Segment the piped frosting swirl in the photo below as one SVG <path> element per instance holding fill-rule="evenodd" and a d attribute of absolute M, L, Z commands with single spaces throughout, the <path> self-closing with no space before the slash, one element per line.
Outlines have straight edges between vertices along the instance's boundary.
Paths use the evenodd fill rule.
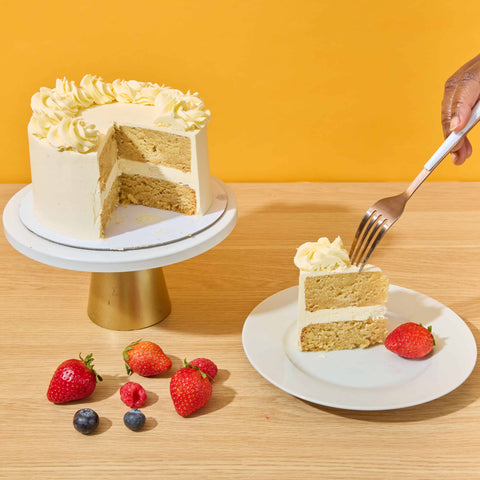
<path fill-rule="evenodd" d="M 88 95 L 92 97 L 93 103 L 97 105 L 101 105 L 111 103 L 116 100 L 112 85 L 103 81 L 101 78 L 90 74 L 86 74 L 80 82 L 80 86 Z"/>
<path fill-rule="evenodd" d="M 295 265 L 302 271 L 311 272 L 331 271 L 341 269 L 347 269 L 352 266 L 348 253 L 344 247 L 341 239 L 338 236 L 334 241 L 330 243 L 327 237 L 322 237 L 316 242 L 309 242 L 305 243 L 298 248 L 294 260 Z"/>
<path fill-rule="evenodd" d="M 186 131 L 199 129 L 206 125 L 210 119 L 210 111 L 206 110 L 203 100 L 199 97 L 197 93 L 192 94 L 189 92 L 185 94 L 178 90 L 166 87 L 160 91 L 155 100 L 155 105 L 158 110 L 158 115 L 155 119 L 156 125 L 179 129 L 183 129 Z"/>
<path fill-rule="evenodd" d="M 49 143 L 59 151 L 68 150 L 73 150 L 82 153 L 86 153 L 92 150 L 97 144 L 99 135 L 94 125 L 87 125 L 80 117 L 65 117 L 58 123 L 49 128 L 46 139 Z"/>

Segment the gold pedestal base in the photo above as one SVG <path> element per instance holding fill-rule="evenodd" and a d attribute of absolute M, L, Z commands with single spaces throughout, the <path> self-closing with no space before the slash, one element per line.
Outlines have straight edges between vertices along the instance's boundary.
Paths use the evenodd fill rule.
<path fill-rule="evenodd" d="M 131 272 L 99 273 L 92 273 L 91 278 L 88 309 L 88 315 L 93 322 L 102 327 L 114 330 L 128 330 L 141 329 L 156 324 L 168 316 L 171 310 L 171 305 L 162 269 L 153 269 Z"/>

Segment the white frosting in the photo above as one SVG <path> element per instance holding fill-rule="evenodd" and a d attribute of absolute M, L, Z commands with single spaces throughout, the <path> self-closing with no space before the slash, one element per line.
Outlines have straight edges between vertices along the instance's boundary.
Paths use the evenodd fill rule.
<path fill-rule="evenodd" d="M 46 139 L 48 143 L 59 151 L 68 150 L 73 150 L 80 153 L 86 153 L 92 150 L 96 147 L 98 141 L 99 135 L 94 125 L 87 125 L 80 117 L 65 117 L 58 123 L 51 126 L 48 130 Z"/>
<path fill-rule="evenodd" d="M 305 243 L 298 248 L 294 260 L 295 265 L 301 270 L 305 271 L 314 272 L 324 271 L 329 272 L 340 269 L 344 270 L 352 266 L 348 253 L 343 246 L 342 240 L 338 236 L 331 244 L 326 237 L 322 237 L 316 242 L 309 242 Z"/>
<path fill-rule="evenodd" d="M 93 75 L 87 74 L 82 79 L 80 83 L 81 88 L 93 99 L 93 103 L 97 105 L 101 105 L 109 103 L 115 101 L 115 97 L 112 86 L 111 84 L 105 82 L 99 77 Z"/>
<path fill-rule="evenodd" d="M 56 148 L 60 151 L 70 149 L 84 154 L 94 148 L 85 149 L 85 130 L 74 122 L 66 121 L 65 118 L 74 118 L 93 105 L 103 105 L 116 102 L 123 104 L 134 104 L 154 107 L 155 114 L 149 124 L 169 128 L 176 131 L 185 132 L 197 131 L 205 127 L 210 119 L 210 112 L 206 109 L 203 100 L 196 94 L 186 93 L 153 83 L 117 79 L 110 84 L 105 82 L 99 77 L 91 75 L 86 75 L 77 87 L 74 81 L 69 81 L 65 79 L 57 79 L 55 89 L 43 88 L 32 96 L 31 104 L 34 118 L 31 129 L 32 133 L 42 139 L 46 139 L 52 147 Z M 49 135 L 51 129 L 55 129 L 61 121 L 65 124 L 59 128 L 62 132 L 68 123 L 68 142 L 59 141 L 59 135 L 57 131 Z M 89 139 L 94 137 L 95 124 L 90 127 L 88 133 Z M 78 133 L 80 137 L 76 140 L 71 137 Z M 99 136 L 97 131 L 96 135 L 98 147 Z M 61 133 L 62 140 L 66 136 Z"/>
<path fill-rule="evenodd" d="M 135 98 L 135 103 L 138 104 L 151 106 L 154 105 L 157 97 L 163 88 L 155 84 L 148 84 L 143 86 L 137 94 Z"/>
<path fill-rule="evenodd" d="M 140 126 L 157 129 L 153 122 L 155 115 L 155 108 L 152 106 L 145 106 L 136 104 L 116 103 L 117 102 L 103 105 L 95 105 L 81 112 L 81 117 L 86 122 L 95 125 L 99 132 L 105 134 L 114 122 L 121 125 Z"/>
<path fill-rule="evenodd" d="M 315 275 L 325 275 L 347 273 L 354 273 L 359 271 L 359 267 L 351 264 L 348 252 L 344 247 L 341 238 L 337 237 L 331 244 L 327 237 L 322 237 L 316 242 L 307 242 L 298 247 L 294 260 L 295 265 L 300 269 L 301 276 L 305 272 Z M 366 264 L 362 270 L 366 272 L 371 271 L 381 271 L 378 267 Z"/>
<path fill-rule="evenodd" d="M 62 97 L 69 97 L 74 103 L 79 108 L 87 108 L 94 103 L 94 99 L 92 95 L 86 90 L 81 87 L 80 88 L 76 86 L 74 81 L 69 81 L 65 78 L 61 79 L 56 80 L 55 94 Z"/>
<path fill-rule="evenodd" d="M 121 103 L 138 103 L 146 105 L 154 105 L 155 99 L 160 92 L 162 88 L 157 84 L 141 82 L 134 80 L 129 81 L 117 79 L 112 84 L 114 94 L 117 101 Z"/>
<path fill-rule="evenodd" d="M 62 117 L 55 118 L 51 119 L 45 115 L 38 115 L 34 113 L 32 116 L 30 123 L 30 128 L 32 133 L 39 138 L 46 138 L 51 127 L 61 121 Z M 55 116 L 54 112 L 52 112 L 52 116 Z"/>
<path fill-rule="evenodd" d="M 31 106 L 33 113 L 37 115 L 38 117 L 43 116 L 53 121 L 57 119 L 60 120 L 67 116 L 74 117 L 78 111 L 78 106 L 72 96 L 68 96 L 64 94 L 58 93 L 51 89 L 45 87 L 41 87 L 39 92 L 35 93 L 32 97 L 31 102 Z"/>
<path fill-rule="evenodd" d="M 67 150 L 59 152 L 51 147 L 47 141 L 39 138 L 31 133 L 29 124 L 29 137 L 30 159 L 34 202 L 33 206 L 36 218 L 46 227 L 61 234 L 77 238 L 96 239 L 100 238 L 100 224 L 98 214 L 100 207 L 99 169 L 96 153 L 83 154 Z"/>
<path fill-rule="evenodd" d="M 189 131 L 204 127 L 210 119 L 210 112 L 206 110 L 203 100 L 199 97 L 197 93 L 191 95 L 188 91 L 184 96 L 179 90 L 164 88 L 158 95 L 155 100 L 155 105 L 157 108 L 157 115 L 154 121 L 157 125 L 182 130 Z"/>

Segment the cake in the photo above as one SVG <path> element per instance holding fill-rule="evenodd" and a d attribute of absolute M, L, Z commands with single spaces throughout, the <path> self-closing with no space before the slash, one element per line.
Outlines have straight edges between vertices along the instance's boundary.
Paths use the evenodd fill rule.
<path fill-rule="evenodd" d="M 358 267 L 351 264 L 349 256 L 338 236 L 331 244 L 328 239 L 324 237 L 315 242 L 306 242 L 298 248 L 293 262 L 300 269 L 299 282 L 298 311 L 298 343 L 300 351 L 322 351 L 352 349 L 358 347 L 364 348 L 383 342 L 386 336 L 386 303 L 388 296 L 389 281 L 378 267 L 367 264 L 360 272 Z"/>
<path fill-rule="evenodd" d="M 187 215 L 205 215 L 212 203 L 211 182 L 209 168 L 206 126 L 210 119 L 210 114 L 200 96 L 153 83 L 119 80 L 108 83 L 96 76 L 86 74 L 78 85 L 66 79 L 58 79 L 54 88 L 43 87 L 32 96 L 31 104 L 33 112 L 28 129 L 33 195 L 33 212 L 41 224 L 59 234 L 80 239 L 95 240 L 102 238 L 111 215 L 118 204 L 137 204 L 174 211 Z"/>

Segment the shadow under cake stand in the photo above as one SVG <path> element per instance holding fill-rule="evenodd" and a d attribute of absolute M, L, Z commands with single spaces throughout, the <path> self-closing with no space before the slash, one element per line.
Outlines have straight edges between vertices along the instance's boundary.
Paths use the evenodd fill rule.
<path fill-rule="evenodd" d="M 91 272 L 88 306 L 88 315 L 93 322 L 105 328 L 116 330 L 131 330 L 144 328 L 156 324 L 168 316 L 172 309 L 162 267 L 192 258 L 216 246 L 232 232 L 237 220 L 237 204 L 235 196 L 229 187 L 218 179 L 211 177 L 214 197 L 212 206 L 204 217 L 188 216 L 140 206 L 117 207 L 107 228 L 105 241 L 83 241 L 60 236 L 42 227 L 33 216 L 32 186 L 28 185 L 14 195 L 7 204 L 3 213 L 3 221 L 6 238 L 14 248 L 24 255 L 39 262 L 64 269 Z"/>

